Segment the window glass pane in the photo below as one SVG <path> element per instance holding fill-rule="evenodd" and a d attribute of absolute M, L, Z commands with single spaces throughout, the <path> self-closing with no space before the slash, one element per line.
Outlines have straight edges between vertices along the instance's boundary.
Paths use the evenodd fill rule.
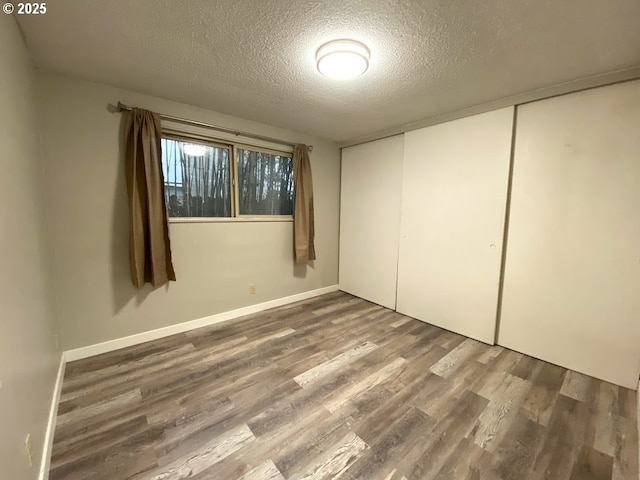
<path fill-rule="evenodd" d="M 238 181 L 239 215 L 293 215 L 293 193 L 292 160 L 291 156 L 273 154 L 238 148 Z"/>
<path fill-rule="evenodd" d="M 230 162 L 230 149 L 194 142 L 162 138 L 162 160 L 167 208 L 170 217 L 231 217 Z"/>

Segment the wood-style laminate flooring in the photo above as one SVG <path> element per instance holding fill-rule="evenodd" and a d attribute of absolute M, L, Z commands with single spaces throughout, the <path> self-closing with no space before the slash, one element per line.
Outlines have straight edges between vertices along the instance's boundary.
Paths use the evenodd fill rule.
<path fill-rule="evenodd" d="M 492 347 L 405 316 L 341 292 L 337 292 L 295 304 L 68 364 L 65 375 L 56 426 L 50 476 L 51 480 L 100 479 L 208 479 L 223 480 L 342 479 L 346 480 L 485 479 L 638 480 L 638 442 L 635 392 L 496 346 Z"/>

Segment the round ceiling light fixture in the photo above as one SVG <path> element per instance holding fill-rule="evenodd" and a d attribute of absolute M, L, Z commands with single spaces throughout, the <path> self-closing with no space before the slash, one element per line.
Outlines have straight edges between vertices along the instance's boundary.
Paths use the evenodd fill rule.
<path fill-rule="evenodd" d="M 319 47 L 316 53 L 317 69 L 323 75 L 333 79 L 344 80 L 357 77 L 365 73 L 369 67 L 370 52 L 367 46 L 354 40 L 341 39 L 328 42 Z"/>

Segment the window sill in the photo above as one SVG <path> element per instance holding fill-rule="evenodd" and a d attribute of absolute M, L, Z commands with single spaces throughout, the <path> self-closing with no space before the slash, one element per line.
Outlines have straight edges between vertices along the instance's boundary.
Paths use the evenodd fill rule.
<path fill-rule="evenodd" d="M 186 223 L 248 223 L 283 222 L 285 223 L 294 221 L 292 216 L 242 216 L 238 217 L 169 217 L 169 223 L 173 224 Z"/>

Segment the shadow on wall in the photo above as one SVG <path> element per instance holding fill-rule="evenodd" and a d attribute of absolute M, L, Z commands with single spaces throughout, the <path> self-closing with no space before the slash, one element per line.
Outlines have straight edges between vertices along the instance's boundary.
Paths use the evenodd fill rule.
<path fill-rule="evenodd" d="M 132 284 L 129 262 L 129 224 L 128 197 L 126 185 L 124 155 L 125 150 L 124 133 L 125 126 L 124 117 L 121 113 L 121 118 L 118 142 L 118 170 L 114 187 L 114 200 L 111 230 L 112 237 L 111 248 L 111 276 L 114 316 L 118 313 L 133 300 L 139 305 L 155 290 L 162 288 L 162 286 L 154 287 L 148 284 L 139 290 Z M 164 288 L 168 290 L 169 283 Z"/>
<path fill-rule="evenodd" d="M 306 278 L 307 272 L 307 268 L 315 269 L 314 268 L 315 261 L 309 261 L 311 262 L 301 264 L 293 262 L 293 273 L 294 277 L 303 279 Z"/>

